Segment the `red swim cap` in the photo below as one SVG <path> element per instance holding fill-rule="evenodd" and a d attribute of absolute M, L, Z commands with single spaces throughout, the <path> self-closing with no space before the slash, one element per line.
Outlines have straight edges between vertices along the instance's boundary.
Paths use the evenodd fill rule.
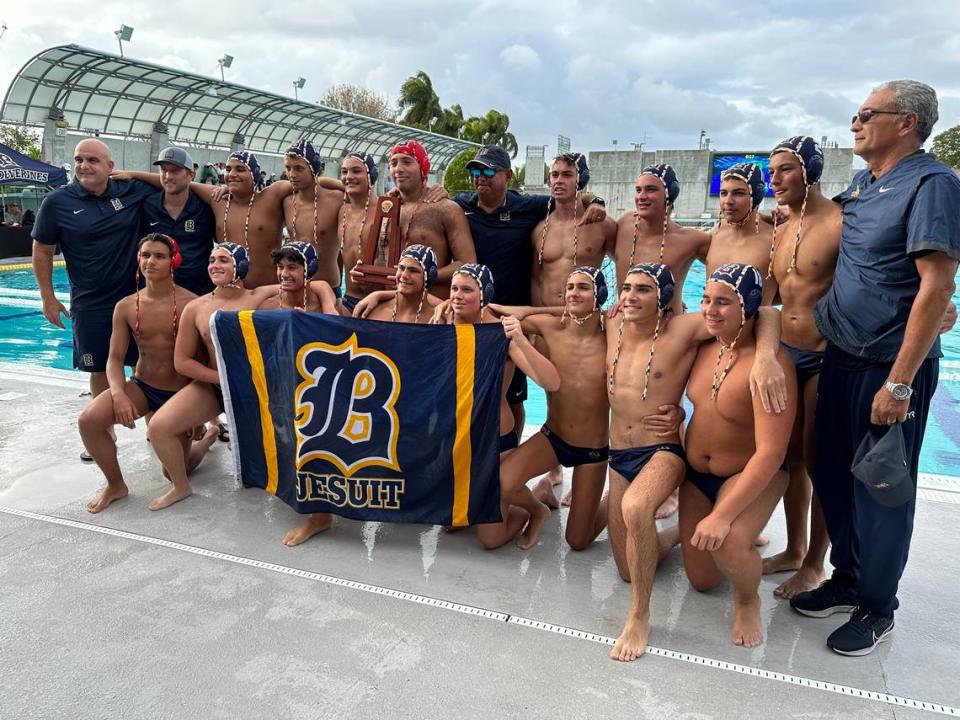
<path fill-rule="evenodd" d="M 425 149 L 422 144 L 414 140 L 409 140 L 392 147 L 389 152 L 389 157 L 399 153 L 411 156 L 416 160 L 420 168 L 422 177 L 425 181 L 430 169 L 430 160 Z"/>

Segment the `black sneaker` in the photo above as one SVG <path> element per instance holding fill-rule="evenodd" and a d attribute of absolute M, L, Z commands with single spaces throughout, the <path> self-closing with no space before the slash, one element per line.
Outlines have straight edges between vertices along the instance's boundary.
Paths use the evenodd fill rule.
<path fill-rule="evenodd" d="M 827 644 L 829 648 L 840 654 L 848 656 L 862 656 L 871 653 L 878 644 L 889 638 L 893 631 L 895 626 L 894 618 L 880 615 L 864 608 L 858 606 L 854 611 L 850 620 L 833 632 L 827 639 Z"/>
<path fill-rule="evenodd" d="M 80 460 L 85 463 L 90 463 L 94 461 L 92 457 L 85 451 L 80 452 Z"/>
<path fill-rule="evenodd" d="M 858 600 L 856 591 L 845 584 L 834 578 L 829 578 L 818 587 L 812 590 L 799 593 L 790 599 L 790 605 L 793 610 L 806 616 L 820 618 L 827 617 L 835 613 L 853 611 L 857 605 Z"/>

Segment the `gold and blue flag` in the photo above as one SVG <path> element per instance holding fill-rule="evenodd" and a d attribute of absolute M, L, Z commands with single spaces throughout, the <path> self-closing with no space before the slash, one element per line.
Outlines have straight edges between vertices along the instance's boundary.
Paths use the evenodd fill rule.
<path fill-rule="evenodd" d="M 211 320 L 237 473 L 246 485 L 260 487 L 282 499 L 299 513 L 327 512 L 358 520 L 438 524 L 458 526 L 499 521 L 499 406 L 508 341 L 499 324 L 433 326 L 381 322 L 284 310 L 276 311 L 219 311 Z"/>

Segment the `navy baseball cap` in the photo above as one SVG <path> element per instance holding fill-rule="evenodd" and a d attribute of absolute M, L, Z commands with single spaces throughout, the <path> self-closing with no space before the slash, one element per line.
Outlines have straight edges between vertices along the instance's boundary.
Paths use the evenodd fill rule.
<path fill-rule="evenodd" d="M 915 487 L 907 459 L 902 424 L 898 423 L 885 428 L 871 427 L 861 442 L 855 453 L 851 469 L 852 474 L 863 484 L 873 499 L 880 504 L 889 507 L 898 507 L 908 502 L 915 495 Z"/>
<path fill-rule="evenodd" d="M 469 168 L 474 165 L 478 165 L 496 170 L 508 170 L 512 169 L 510 157 L 506 150 L 499 146 L 494 145 L 490 145 L 482 148 L 477 154 L 474 159 L 468 162 L 466 167 Z"/>
<path fill-rule="evenodd" d="M 165 163 L 173 164 L 191 171 L 194 171 L 194 163 L 192 157 L 183 149 L 171 146 L 166 148 L 161 151 L 157 160 L 152 164 L 155 166 Z"/>

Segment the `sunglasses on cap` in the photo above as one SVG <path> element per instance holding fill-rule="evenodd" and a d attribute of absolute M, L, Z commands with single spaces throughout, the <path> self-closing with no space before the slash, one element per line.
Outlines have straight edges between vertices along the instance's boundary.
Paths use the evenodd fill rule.
<path fill-rule="evenodd" d="M 851 125 L 859 120 L 861 124 L 866 124 L 875 116 L 884 114 L 897 115 L 903 115 L 908 113 L 897 111 L 889 111 L 875 110 L 870 108 L 866 108 L 852 117 Z"/>
<path fill-rule="evenodd" d="M 490 178 L 494 177 L 497 171 L 492 168 L 482 168 L 472 167 L 468 169 L 469 174 L 474 178 L 478 178 L 482 175 L 483 177 Z"/>

